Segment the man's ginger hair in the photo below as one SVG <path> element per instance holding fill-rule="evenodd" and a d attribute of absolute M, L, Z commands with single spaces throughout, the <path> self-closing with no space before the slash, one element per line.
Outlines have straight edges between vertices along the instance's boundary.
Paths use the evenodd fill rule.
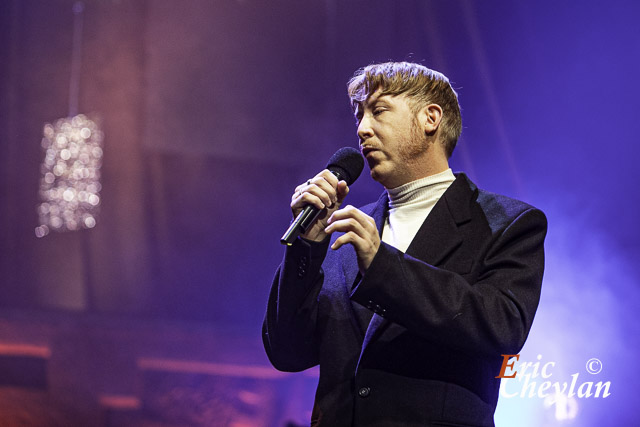
<path fill-rule="evenodd" d="M 441 73 L 419 64 L 406 62 L 388 62 L 377 64 L 373 64 L 357 70 L 348 83 L 348 92 L 353 110 L 356 111 L 357 107 L 380 88 L 380 96 L 387 95 L 405 95 L 414 102 L 415 111 L 430 104 L 437 104 L 443 109 L 443 115 L 440 125 L 441 142 L 448 159 L 451 156 L 461 133 L 462 123 L 457 94 L 452 88 L 448 78 Z"/>

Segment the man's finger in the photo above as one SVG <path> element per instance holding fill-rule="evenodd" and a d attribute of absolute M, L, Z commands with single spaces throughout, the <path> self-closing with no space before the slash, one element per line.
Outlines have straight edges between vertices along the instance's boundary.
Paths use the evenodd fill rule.
<path fill-rule="evenodd" d="M 367 235 L 367 231 L 361 221 L 353 217 L 349 217 L 339 220 L 334 220 L 325 230 L 326 233 L 330 234 L 334 232 L 354 232 L 358 235 L 363 237 Z"/>
<path fill-rule="evenodd" d="M 346 233 L 341 236 L 332 244 L 331 249 L 335 250 L 339 248 L 345 244 L 352 244 L 355 248 L 357 252 L 363 245 L 364 239 L 355 232 L 351 231 Z"/>
<path fill-rule="evenodd" d="M 363 225 L 363 227 L 370 225 L 375 226 L 375 221 L 369 216 L 365 214 L 361 211 L 351 205 L 349 205 L 333 213 L 328 222 L 330 224 L 334 223 L 334 222 L 348 218 L 354 218 Z"/>
<path fill-rule="evenodd" d="M 304 208 L 307 205 L 311 205 L 319 209 L 324 209 L 326 205 L 322 199 L 318 196 L 314 194 L 309 192 L 305 192 L 298 196 L 292 201 L 291 206 L 292 209 L 296 210 Z"/>

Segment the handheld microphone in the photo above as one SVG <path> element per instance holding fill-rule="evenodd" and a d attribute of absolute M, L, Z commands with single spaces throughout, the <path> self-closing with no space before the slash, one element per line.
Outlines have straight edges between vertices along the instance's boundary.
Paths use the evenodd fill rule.
<path fill-rule="evenodd" d="M 364 161 L 359 151 L 352 147 L 343 147 L 336 152 L 329 160 L 326 168 L 340 180 L 344 180 L 349 187 L 360 175 L 364 167 Z M 300 234 L 304 234 L 317 219 L 322 211 L 316 207 L 308 204 L 300 213 L 292 223 L 280 240 L 281 243 L 290 246 Z"/>

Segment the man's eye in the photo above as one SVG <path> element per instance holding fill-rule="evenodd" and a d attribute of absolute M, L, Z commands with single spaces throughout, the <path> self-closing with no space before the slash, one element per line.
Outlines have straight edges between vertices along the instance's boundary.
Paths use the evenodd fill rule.
<path fill-rule="evenodd" d="M 375 115 L 379 115 L 381 113 L 385 111 L 384 109 L 380 108 L 373 110 L 373 114 Z"/>

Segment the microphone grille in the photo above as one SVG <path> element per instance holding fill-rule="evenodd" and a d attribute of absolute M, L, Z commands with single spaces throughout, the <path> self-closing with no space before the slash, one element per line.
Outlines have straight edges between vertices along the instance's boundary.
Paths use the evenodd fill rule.
<path fill-rule="evenodd" d="M 359 177 L 364 167 L 364 160 L 361 155 L 359 150 L 352 147 L 343 147 L 336 152 L 329 160 L 326 168 L 332 172 L 338 174 L 339 178 L 345 180 L 349 186 Z"/>

